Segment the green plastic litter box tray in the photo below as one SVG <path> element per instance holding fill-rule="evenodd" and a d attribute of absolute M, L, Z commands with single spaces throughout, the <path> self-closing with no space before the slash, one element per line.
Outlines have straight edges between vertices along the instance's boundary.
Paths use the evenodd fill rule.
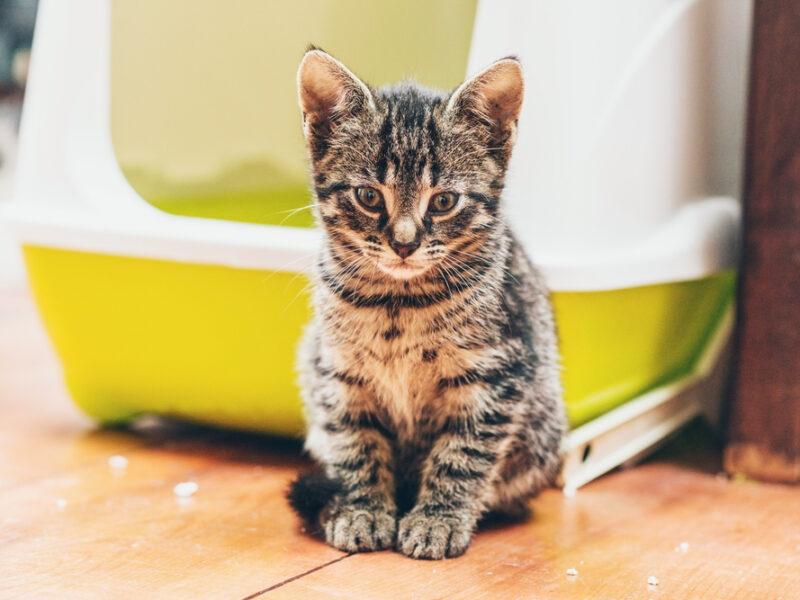
<path fill-rule="evenodd" d="M 286 436 L 302 435 L 303 423 L 294 367 L 296 343 L 309 316 L 308 275 L 321 239 L 313 224 L 293 74 L 309 40 L 338 55 L 372 83 L 381 84 L 413 75 L 426 84 L 450 89 L 497 53 L 498 31 L 490 3 L 443 0 L 396 3 L 302 0 L 290 5 L 247 0 L 222 10 L 216 0 L 162 2 L 42 1 L 40 6 L 21 133 L 16 195 L 2 216 L 23 246 L 31 287 L 75 403 L 101 423 L 121 423 L 147 413 Z M 587 205 L 601 201 L 607 240 L 588 240 L 583 233 L 588 216 L 574 209 L 580 197 L 546 207 L 513 185 L 505 201 L 513 226 L 550 283 L 560 337 L 567 408 L 573 430 L 564 446 L 584 471 L 566 480 L 575 486 L 648 448 L 701 409 L 701 401 L 680 404 L 682 391 L 705 379 L 730 322 L 738 241 L 739 203 L 724 189 L 667 198 L 664 188 L 654 193 L 638 225 L 613 194 L 585 199 Z M 674 132 L 705 134 L 639 110 L 671 133 L 655 138 L 653 153 L 638 149 L 632 160 L 656 161 Z M 523 127 L 513 168 L 518 171 L 551 152 Z M 531 115 L 549 108 L 529 93 L 525 109 Z M 561 243 L 543 244 L 542 228 Z M 603 152 L 620 158 L 627 149 L 614 147 Z M 74 37 L 74 21 L 83 23 L 82 36 Z M 568 165 L 558 173 L 582 173 Z M 617 225 L 609 215 L 625 213 Z M 553 73 L 532 67 L 543 78 Z M 509 2 L 523 11 L 529 4 Z"/>
<path fill-rule="evenodd" d="M 124 422 L 142 414 L 153 413 L 219 425 L 297 436 L 303 432 L 301 406 L 295 381 L 294 348 L 309 315 L 306 277 L 297 273 L 243 269 L 106 255 L 27 246 L 25 257 L 37 303 L 64 366 L 65 377 L 73 398 L 86 413 L 102 422 Z M 733 274 L 729 272 L 694 281 L 599 292 L 555 292 L 553 298 L 561 340 L 566 398 L 571 424 L 580 425 L 651 388 L 688 373 L 733 297 Z"/>

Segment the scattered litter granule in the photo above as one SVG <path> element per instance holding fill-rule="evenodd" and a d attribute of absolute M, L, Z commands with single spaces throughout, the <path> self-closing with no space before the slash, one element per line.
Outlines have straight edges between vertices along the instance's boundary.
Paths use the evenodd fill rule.
<path fill-rule="evenodd" d="M 689 548 L 689 543 L 684 541 L 679 544 L 676 548 L 677 551 L 684 554 L 688 552 Z"/>
<path fill-rule="evenodd" d="M 108 464 L 112 469 L 121 470 L 127 468 L 128 464 L 128 460 L 125 456 L 119 455 L 113 455 L 108 458 Z"/>
<path fill-rule="evenodd" d="M 647 580 L 647 583 L 648 587 L 656 587 L 659 585 L 659 581 L 657 577 L 653 576 L 649 576 Z"/>
<path fill-rule="evenodd" d="M 565 486 L 562 491 L 563 495 L 568 498 L 572 498 L 575 496 L 576 492 L 576 488 L 572 486 Z"/>
<path fill-rule="evenodd" d="M 577 569 L 573 567 L 571 567 L 566 570 L 566 575 L 569 577 L 577 577 L 578 573 Z"/>
<path fill-rule="evenodd" d="M 173 491 L 176 496 L 180 498 L 188 498 L 194 495 L 198 491 L 199 487 L 197 483 L 193 481 L 188 481 L 184 482 L 180 482 L 174 486 Z"/>
<path fill-rule="evenodd" d="M 55 503 L 57 508 L 62 509 L 64 509 L 67 505 L 67 501 L 63 498 L 58 498 Z"/>

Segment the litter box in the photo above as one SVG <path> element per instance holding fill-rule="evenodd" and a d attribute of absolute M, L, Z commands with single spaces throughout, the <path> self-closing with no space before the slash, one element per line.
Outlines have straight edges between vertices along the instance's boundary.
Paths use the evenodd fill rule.
<path fill-rule="evenodd" d="M 506 197 L 511 223 L 551 285 L 561 345 L 565 394 L 572 430 L 565 444 L 564 484 L 572 488 L 649 450 L 691 418 L 714 409 L 720 394 L 733 307 L 739 219 L 738 189 L 747 39 L 744 12 L 728 3 L 643 1 L 609 11 L 584 7 L 616 32 L 613 40 L 575 19 L 576 3 L 413 1 L 393 4 L 301 0 L 290 5 L 247 1 L 226 7 L 215 1 L 41 1 L 22 125 L 16 195 L 3 217 L 23 246 L 30 284 L 76 404 L 101 423 L 120 423 L 147 413 L 288 436 L 302 436 L 303 423 L 294 369 L 295 345 L 309 316 L 307 275 L 321 236 L 311 223 L 299 116 L 294 95 L 294 71 L 309 40 L 334 53 L 367 79 L 379 85 L 412 74 L 428 85 L 450 88 L 499 56 L 518 53 L 527 68 L 526 101 Z M 727 62 L 722 76 L 716 76 L 721 54 Z"/>

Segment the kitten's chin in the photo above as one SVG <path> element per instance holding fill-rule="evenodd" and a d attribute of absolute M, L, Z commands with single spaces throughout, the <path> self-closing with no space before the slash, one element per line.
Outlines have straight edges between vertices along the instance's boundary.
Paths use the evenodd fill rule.
<path fill-rule="evenodd" d="M 387 264 L 379 262 L 377 265 L 379 270 L 385 274 L 395 279 L 402 280 L 409 280 L 420 276 L 428 270 L 428 266 L 422 266 L 414 264 L 404 263 L 399 263 Z"/>

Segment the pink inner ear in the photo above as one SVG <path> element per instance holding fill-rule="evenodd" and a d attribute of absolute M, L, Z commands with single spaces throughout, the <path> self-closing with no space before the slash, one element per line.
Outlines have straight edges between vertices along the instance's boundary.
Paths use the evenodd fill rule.
<path fill-rule="evenodd" d="M 333 61 L 317 52 L 313 51 L 308 53 L 304 58 L 299 71 L 298 79 L 299 94 L 301 107 L 304 113 L 318 113 L 327 114 L 333 111 L 340 102 L 345 92 L 345 83 L 341 73 L 337 73 L 340 69 Z"/>
<path fill-rule="evenodd" d="M 497 124 L 501 129 L 505 129 L 518 118 L 522 103 L 524 86 L 520 64 L 515 59 L 504 59 L 491 66 L 463 85 L 456 93 L 460 97 L 451 101 L 455 104 L 471 108 Z"/>
<path fill-rule="evenodd" d="M 523 96 L 523 81 L 520 67 L 516 61 L 508 59 L 495 64 L 476 78 L 476 91 L 479 101 L 483 103 L 483 111 L 493 120 L 502 125 L 516 120 L 520 112 Z"/>
<path fill-rule="evenodd" d="M 324 118 L 334 114 L 348 111 L 352 113 L 372 105 L 372 97 L 368 87 L 362 82 L 342 64 L 328 54 L 318 50 L 312 50 L 305 55 L 298 71 L 298 93 L 302 111 L 306 114 L 320 115 Z"/>

